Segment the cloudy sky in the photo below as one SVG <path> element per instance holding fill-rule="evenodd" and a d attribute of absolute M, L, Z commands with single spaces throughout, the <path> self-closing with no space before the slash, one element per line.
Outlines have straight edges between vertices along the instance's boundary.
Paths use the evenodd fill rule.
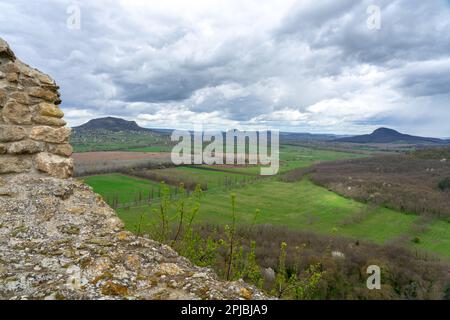
<path fill-rule="evenodd" d="M 190 129 L 197 123 L 213 128 L 270 127 L 288 131 L 335 133 L 364 133 L 380 126 L 386 126 L 414 134 L 450 137 L 450 0 L 371 0 L 367 1 L 343 0 L 239 0 L 215 1 L 211 0 L 115 1 L 0 0 L 0 36 L 8 41 L 18 57 L 52 76 L 61 87 L 64 111 L 70 125 L 78 125 L 92 118 L 111 115 L 138 121 L 142 126 Z M 375 10 L 373 4 L 380 9 L 379 21 Z M 78 26 L 77 7 L 81 13 Z"/>

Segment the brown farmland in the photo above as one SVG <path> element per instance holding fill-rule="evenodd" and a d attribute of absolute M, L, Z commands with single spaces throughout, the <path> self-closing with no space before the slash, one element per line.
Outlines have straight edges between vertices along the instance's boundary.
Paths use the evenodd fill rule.
<path fill-rule="evenodd" d="M 169 153 L 128 152 L 112 151 L 114 152 L 97 152 L 75 153 L 72 155 L 75 162 L 75 175 L 80 176 L 127 171 L 135 169 L 151 169 L 172 166 Z"/>

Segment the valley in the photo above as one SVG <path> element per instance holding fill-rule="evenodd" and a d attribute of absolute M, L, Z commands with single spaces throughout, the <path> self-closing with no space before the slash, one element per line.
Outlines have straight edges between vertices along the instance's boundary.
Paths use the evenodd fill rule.
<path fill-rule="evenodd" d="M 116 211 L 128 230 L 140 235 L 147 234 L 154 238 L 172 236 L 161 234 L 161 216 L 165 216 L 167 232 L 178 231 L 183 224 L 183 214 L 179 223 L 181 207 L 193 216 L 184 218 L 191 222 L 203 249 L 197 248 L 202 252 L 211 245 L 219 251 L 207 254 L 217 258 L 198 257 L 192 253 L 184 253 L 200 265 L 213 266 L 218 274 L 227 277 L 222 271 L 227 258 L 220 253 L 219 236 L 226 237 L 228 228 L 234 224 L 245 252 L 249 251 L 253 240 L 258 242 L 257 258 L 261 267 L 278 268 L 273 258 L 279 254 L 279 244 L 287 241 L 289 246 L 294 244 L 312 252 L 316 258 L 302 254 L 307 261 L 324 263 L 330 258 L 328 250 L 347 256 L 345 264 L 350 263 L 363 267 L 371 259 L 379 259 L 399 272 L 415 261 L 419 270 L 421 264 L 430 264 L 442 274 L 433 281 L 440 283 L 446 278 L 444 271 L 450 263 L 450 226 L 447 211 L 448 193 L 438 189 L 439 177 L 448 176 L 446 148 L 425 148 L 415 145 L 409 145 L 405 154 L 403 143 L 389 151 L 385 145 L 362 149 L 359 143 L 293 140 L 291 136 L 289 144 L 283 142 L 280 148 L 280 170 L 276 176 L 260 177 L 260 165 L 192 165 L 173 166 L 169 154 L 157 151 L 159 147 L 146 140 L 148 146 L 121 148 L 119 152 L 91 152 L 75 154 L 76 168 L 80 179 L 92 187 Z M 379 252 L 361 260 L 348 251 L 356 247 Z M 339 293 L 330 293 L 328 288 L 323 294 L 335 299 L 343 292 L 341 287 Z M 345 272 L 339 268 L 327 266 L 328 273 Z M 269 243 L 261 236 L 268 232 L 275 242 Z M 334 280 L 328 279 L 327 286 L 335 285 Z M 355 294 L 355 289 L 347 289 L 347 294 Z M 425 275 L 417 270 L 417 277 L 421 278 Z M 289 264 L 298 264 L 289 257 Z M 341 275 L 349 281 L 350 274 Z M 400 260 L 395 255 L 409 257 Z M 386 295 L 394 294 L 388 289 Z"/>

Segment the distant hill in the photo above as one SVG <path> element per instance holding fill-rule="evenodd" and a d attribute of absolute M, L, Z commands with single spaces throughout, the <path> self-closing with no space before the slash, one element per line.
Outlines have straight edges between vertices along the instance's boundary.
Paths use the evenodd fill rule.
<path fill-rule="evenodd" d="M 444 144 L 448 143 L 448 141 L 436 138 L 432 138 L 415 136 L 404 134 L 392 129 L 386 128 L 380 128 L 369 134 L 356 136 L 337 139 L 333 141 L 339 142 L 360 143 L 396 143 L 419 144 Z"/>
<path fill-rule="evenodd" d="M 120 118 L 110 117 L 103 118 L 93 119 L 82 125 L 74 128 L 77 131 L 88 130 L 92 131 L 93 130 L 104 130 L 116 132 L 123 131 L 146 132 L 153 131 L 150 129 L 143 128 L 137 125 L 136 121 L 128 121 Z"/>
<path fill-rule="evenodd" d="M 316 134 L 306 133 L 284 132 L 280 132 L 280 138 L 282 142 L 288 143 L 294 141 L 328 141 L 337 139 L 339 136 L 331 134 Z"/>
<path fill-rule="evenodd" d="M 118 151 L 122 150 L 131 151 L 154 152 L 170 152 L 172 144 L 170 140 L 169 130 L 159 129 L 149 129 L 140 127 L 135 121 L 128 121 L 120 118 L 106 117 L 91 120 L 80 126 L 73 128 L 73 133 L 71 137 L 71 142 L 75 152 L 104 151 Z"/>

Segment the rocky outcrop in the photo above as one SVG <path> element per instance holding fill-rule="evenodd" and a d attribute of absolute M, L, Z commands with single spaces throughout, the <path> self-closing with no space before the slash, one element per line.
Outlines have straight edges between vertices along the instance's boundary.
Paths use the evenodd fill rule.
<path fill-rule="evenodd" d="M 219 281 L 211 270 L 194 266 L 186 259 L 180 256 L 169 247 L 146 238 L 138 237 L 129 232 L 123 230 L 123 224 L 114 211 L 97 195 L 87 186 L 73 179 L 59 179 L 26 174 L 19 174 L 0 179 L 0 298 L 7 299 L 247 299 L 262 299 L 265 295 L 242 282 L 226 283 Z"/>
<path fill-rule="evenodd" d="M 147 238 L 138 237 L 124 230 L 122 222 L 111 208 L 87 186 L 69 177 L 72 173 L 71 147 L 67 143 L 71 131 L 64 127 L 63 114 L 57 106 L 60 102 L 57 87 L 51 78 L 27 66 L 18 60 L 5 42 L 0 39 L 0 280 L 0 299 L 266 299 L 265 295 L 243 282 L 221 282 L 210 269 L 196 267 L 169 247 Z"/>
<path fill-rule="evenodd" d="M 50 77 L 18 60 L 6 42 L 0 39 L 0 174 L 23 173 L 35 174 L 42 173 L 59 178 L 67 178 L 71 176 L 73 171 L 73 161 L 70 157 L 72 150 L 68 143 L 70 135 L 70 128 L 64 127 L 67 123 L 62 119 L 64 114 L 57 105 L 61 103 L 58 87 Z"/>

